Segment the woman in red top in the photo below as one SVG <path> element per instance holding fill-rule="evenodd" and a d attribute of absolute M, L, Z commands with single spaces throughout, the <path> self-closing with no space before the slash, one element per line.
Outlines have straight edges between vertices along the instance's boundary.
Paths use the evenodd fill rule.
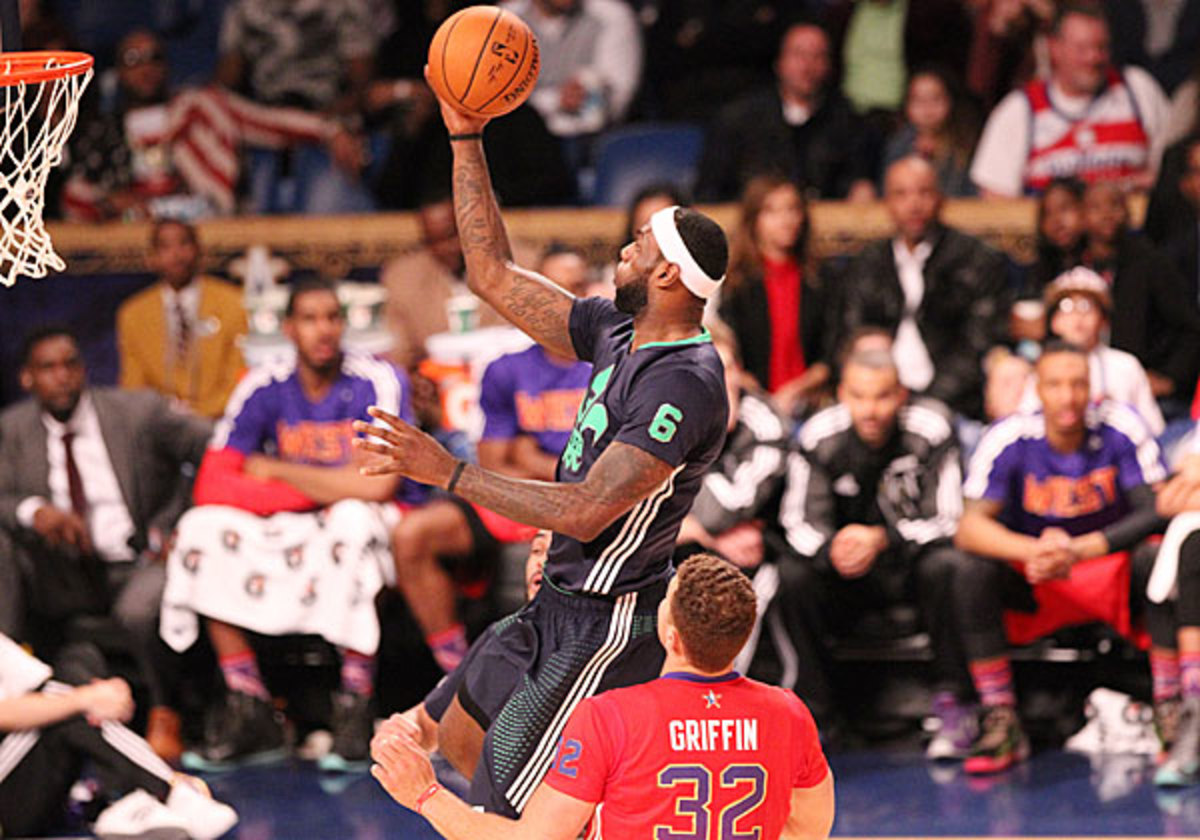
<path fill-rule="evenodd" d="M 812 407 L 829 378 L 822 307 L 813 265 L 808 257 L 809 215 L 803 193 L 794 183 L 780 176 L 759 176 L 749 181 L 742 196 L 740 225 L 733 238 L 730 263 L 719 313 L 735 332 L 745 367 L 774 398 L 783 412 L 795 416 Z"/>

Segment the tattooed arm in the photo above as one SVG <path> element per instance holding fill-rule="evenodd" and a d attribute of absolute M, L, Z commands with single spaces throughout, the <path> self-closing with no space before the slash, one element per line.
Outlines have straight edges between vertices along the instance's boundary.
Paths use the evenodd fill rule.
<path fill-rule="evenodd" d="M 586 542 L 595 539 L 613 522 L 649 495 L 669 478 L 673 470 L 669 464 L 632 445 L 617 442 L 610 445 L 592 466 L 583 482 L 573 484 L 513 479 L 470 465 L 465 468 L 456 487 L 456 493 L 466 499 L 522 523 L 549 529 Z"/>
<path fill-rule="evenodd" d="M 451 141 L 453 153 L 453 194 L 458 232 L 464 256 L 469 288 L 503 316 L 553 353 L 569 358 L 576 357 L 569 331 L 569 317 L 574 296 L 538 273 L 516 266 L 513 262 L 508 236 L 493 192 L 482 141 L 477 138 Z M 488 120 L 464 115 L 442 101 L 440 110 L 450 135 L 476 134 L 481 132 Z"/>
<path fill-rule="evenodd" d="M 582 483 L 566 483 L 526 480 L 504 476 L 470 464 L 464 468 L 454 490 L 458 495 L 521 523 L 551 530 L 587 542 L 597 538 L 607 527 L 670 478 L 673 469 L 669 464 L 633 445 L 618 442 L 610 445 L 591 467 Z M 356 439 L 357 447 L 386 457 L 388 461 L 363 468 L 363 475 L 401 474 L 432 486 L 447 487 L 458 461 L 429 436 L 385 412 L 372 408 L 371 414 L 386 423 L 387 427 L 356 422 L 356 430 L 368 437 Z"/>

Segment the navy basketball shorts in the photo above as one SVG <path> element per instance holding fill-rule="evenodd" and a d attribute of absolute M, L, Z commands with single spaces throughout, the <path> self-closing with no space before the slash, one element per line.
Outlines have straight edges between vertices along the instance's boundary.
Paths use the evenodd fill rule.
<path fill-rule="evenodd" d="M 483 751 L 468 797 L 471 804 L 515 818 L 525 806 L 553 761 L 562 730 L 575 707 L 585 698 L 606 690 L 647 682 L 658 677 L 665 655 L 657 637 L 657 608 L 667 589 L 664 582 L 616 597 L 594 597 L 557 591 L 547 580 L 530 603 L 516 613 L 493 624 L 477 642 L 462 665 L 435 694 L 454 690 L 462 708 L 486 729 Z M 444 697 L 434 703 L 441 709 L 450 701 Z"/>

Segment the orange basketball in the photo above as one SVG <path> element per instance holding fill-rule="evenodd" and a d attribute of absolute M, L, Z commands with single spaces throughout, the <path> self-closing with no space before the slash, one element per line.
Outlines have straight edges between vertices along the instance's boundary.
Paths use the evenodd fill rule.
<path fill-rule="evenodd" d="M 428 54 L 429 79 L 436 92 L 460 111 L 474 116 L 493 117 L 511 112 L 528 98 L 538 78 L 540 63 L 538 46 L 532 31 L 518 16 L 495 6 L 472 6 L 455 13 L 443 22 L 433 37 Z"/>

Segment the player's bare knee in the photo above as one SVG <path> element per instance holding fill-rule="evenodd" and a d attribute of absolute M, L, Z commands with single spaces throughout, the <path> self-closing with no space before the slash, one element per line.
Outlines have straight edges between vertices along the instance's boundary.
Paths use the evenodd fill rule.
<path fill-rule="evenodd" d="M 424 560 L 428 539 L 425 526 L 415 515 L 411 519 L 407 519 L 399 524 L 392 532 L 392 551 L 397 569 L 408 569 L 420 564 Z"/>

